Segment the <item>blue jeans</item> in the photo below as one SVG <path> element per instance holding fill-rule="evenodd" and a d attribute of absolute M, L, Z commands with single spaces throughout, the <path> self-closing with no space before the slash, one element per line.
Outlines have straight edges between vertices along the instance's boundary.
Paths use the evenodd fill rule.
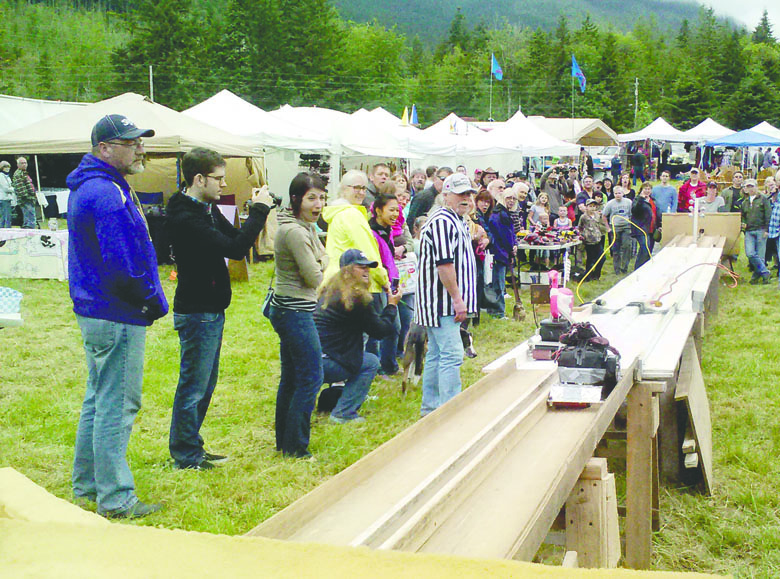
<path fill-rule="evenodd" d="M 276 446 L 283 454 L 298 457 L 309 456 L 308 450 L 311 416 L 314 409 L 317 395 L 323 383 L 322 355 L 320 341 L 313 317 L 313 312 L 303 312 L 270 306 L 270 319 L 273 327 L 280 339 L 281 376 L 277 394 L 275 420 Z"/>
<path fill-rule="evenodd" d="M 401 325 L 397 314 L 394 320 L 394 332 L 381 340 L 369 337 L 365 347 L 366 352 L 379 356 L 382 373 L 391 374 L 398 372 L 398 364 L 396 359 L 398 338 L 400 333 Z M 387 294 L 383 292 L 372 294 L 373 306 L 377 313 L 377 315 L 381 315 L 387 304 Z"/>
<path fill-rule="evenodd" d="M 632 177 L 633 181 L 633 185 L 635 186 L 637 182 L 637 178 L 639 178 L 643 184 L 645 182 L 644 169 L 643 167 L 634 167 L 633 170 L 633 175 Z"/>
<path fill-rule="evenodd" d="M 124 511 L 137 503 L 133 476 L 126 459 L 126 452 L 134 420 L 141 403 L 146 327 L 84 317 L 76 315 L 82 336 L 88 371 L 86 390 L 77 431 L 72 481 L 74 496 L 96 500 L 100 514 Z"/>
<path fill-rule="evenodd" d="M 350 420 L 357 417 L 359 409 L 365 400 L 380 364 L 378 358 L 370 353 L 364 353 L 360 371 L 356 374 L 352 374 L 337 362 L 329 358 L 323 358 L 322 362 L 324 375 L 324 383 L 329 383 L 345 381 L 343 392 L 336 406 L 331 413 L 333 417 Z"/>
<path fill-rule="evenodd" d="M 655 241 L 652 234 L 648 234 L 646 238 L 643 235 L 635 239 L 638 245 L 637 254 L 634 271 L 638 269 L 649 260 L 653 250 Z"/>
<path fill-rule="evenodd" d="M 488 313 L 494 317 L 505 317 L 505 303 L 506 281 L 507 265 L 494 261 L 492 273 L 492 281 L 485 289 L 489 304 L 488 309 Z"/>
<path fill-rule="evenodd" d="M 171 456 L 179 467 L 193 466 L 202 463 L 204 454 L 204 442 L 199 432 L 206 415 L 218 378 L 220 353 L 225 317 L 224 312 L 214 313 L 174 314 L 174 329 L 179 333 L 180 347 L 180 375 L 174 399 L 169 437 L 169 448 Z"/>
<path fill-rule="evenodd" d="M 427 327 L 428 347 L 423 374 L 422 385 L 422 393 L 421 416 L 425 416 L 461 392 L 461 386 L 460 367 L 463 361 L 464 350 L 460 334 L 460 324 L 455 322 L 455 316 L 440 317 L 440 327 Z"/>
<path fill-rule="evenodd" d="M 11 200 L 0 200 L 0 228 L 11 228 Z"/>
<path fill-rule="evenodd" d="M 22 228 L 29 229 L 37 229 L 37 224 L 36 211 L 35 204 L 32 202 L 21 203 L 20 201 L 19 205 L 23 216 L 23 221 Z"/>
<path fill-rule="evenodd" d="M 763 259 L 766 251 L 766 239 L 765 235 L 766 231 L 759 229 L 755 230 L 749 230 L 744 232 L 745 253 L 748 260 L 753 267 L 754 271 L 753 277 L 762 277 L 769 276 L 770 272 L 767 268 Z"/>
<path fill-rule="evenodd" d="M 414 315 L 415 307 L 415 293 L 404 295 L 398 305 L 398 317 L 400 324 L 400 330 L 397 341 L 396 357 L 401 357 L 404 351 L 405 341 L 407 335 Z"/>

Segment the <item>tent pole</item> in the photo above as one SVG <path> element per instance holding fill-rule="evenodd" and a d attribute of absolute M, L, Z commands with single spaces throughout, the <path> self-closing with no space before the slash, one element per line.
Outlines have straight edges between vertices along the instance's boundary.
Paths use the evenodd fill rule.
<path fill-rule="evenodd" d="M 35 154 L 34 158 L 36 173 L 37 190 L 39 195 L 39 203 L 41 210 L 41 224 L 43 224 L 45 217 L 43 204 L 40 201 L 41 200 L 45 201 L 45 197 L 41 191 L 40 178 L 40 174 L 37 154 Z"/>

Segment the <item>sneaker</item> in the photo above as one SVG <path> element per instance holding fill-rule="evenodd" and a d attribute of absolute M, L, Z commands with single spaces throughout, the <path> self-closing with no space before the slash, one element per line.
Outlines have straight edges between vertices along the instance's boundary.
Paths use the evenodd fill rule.
<path fill-rule="evenodd" d="M 364 417 L 357 415 L 352 418 L 348 418 L 338 417 L 331 414 L 328 421 L 337 424 L 345 424 L 349 423 L 351 424 L 362 423 L 366 421 Z"/>
<path fill-rule="evenodd" d="M 197 464 L 191 464 L 185 465 L 177 464 L 176 468 L 180 470 L 193 470 L 202 471 L 214 469 L 216 465 L 204 459 L 201 463 Z"/>
<path fill-rule="evenodd" d="M 229 461 L 229 457 L 224 455 L 214 454 L 208 452 L 204 452 L 203 459 L 205 461 L 207 461 L 213 464 L 220 464 Z"/>
<path fill-rule="evenodd" d="M 103 516 L 109 519 L 133 519 L 143 517 L 161 510 L 163 505 L 159 504 L 150 504 L 139 501 L 127 509 L 120 511 L 111 511 L 100 513 Z"/>

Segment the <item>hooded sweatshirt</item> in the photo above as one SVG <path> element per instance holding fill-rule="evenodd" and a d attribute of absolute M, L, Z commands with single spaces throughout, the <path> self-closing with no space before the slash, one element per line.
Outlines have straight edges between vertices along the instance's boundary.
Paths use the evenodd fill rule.
<path fill-rule="evenodd" d="M 326 245 L 326 250 L 330 261 L 324 275 L 325 282 L 339 270 L 339 260 L 342 253 L 348 249 L 356 248 L 361 250 L 369 260 L 380 262 L 381 260 L 377 242 L 369 226 L 366 208 L 359 205 L 353 205 L 345 200 L 341 199 L 323 208 L 323 218 L 328 224 L 328 233 Z M 371 268 L 369 292 L 374 293 L 380 293 L 389 283 L 389 277 L 386 269 L 382 267 Z"/>
<path fill-rule="evenodd" d="M 160 283 L 155 252 L 144 217 L 134 202 L 129 185 L 114 167 L 88 153 L 66 180 L 71 192 L 68 203 L 68 224 L 69 236 L 68 253 L 69 285 L 75 313 L 82 316 L 136 325 L 147 326 L 167 313 L 168 305 Z"/>
<path fill-rule="evenodd" d="M 278 213 L 278 227 L 274 242 L 275 272 L 276 277 L 275 290 L 277 296 L 301 299 L 312 303 L 312 312 L 317 300 L 317 288 L 322 283 L 324 270 L 327 264 L 327 256 L 313 224 L 295 217 L 289 208 Z"/>
<path fill-rule="evenodd" d="M 183 193 L 178 193 L 172 196 L 167 206 L 166 226 L 178 271 L 178 282 L 174 302 L 174 312 L 183 314 L 224 311 L 229 305 L 232 295 L 229 273 L 224 257 L 242 260 L 265 224 L 270 208 L 262 204 L 252 204 L 249 209 L 249 217 L 239 231 L 224 216 L 216 205 L 202 203 Z"/>

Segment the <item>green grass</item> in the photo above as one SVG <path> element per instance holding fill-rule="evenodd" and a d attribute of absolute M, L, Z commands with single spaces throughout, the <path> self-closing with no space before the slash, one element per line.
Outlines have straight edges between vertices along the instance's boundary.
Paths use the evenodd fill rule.
<path fill-rule="evenodd" d="M 286 460 L 274 451 L 273 416 L 279 369 L 277 337 L 259 309 L 272 270 L 269 264 L 250 265 L 251 282 L 234 285 L 234 299 L 227 315 L 219 383 L 203 431 L 208 449 L 231 455 L 231 462 L 209 472 L 174 471 L 166 448 L 170 411 L 178 375 L 178 339 L 169 314 L 148 331 L 143 405 L 130 442 L 129 458 L 141 500 L 163 501 L 167 507 L 160 513 L 132 524 L 229 534 L 244 533 L 415 422 L 419 412 L 420 392 L 417 388 L 402 397 L 399 378 L 374 380 L 371 393 L 379 397 L 365 404 L 366 424 L 343 427 L 331 425 L 321 417 L 314 418 L 310 448 L 318 462 Z M 721 287 L 720 313 L 708 330 L 704 344 L 703 370 L 709 390 L 714 426 L 715 494 L 708 498 L 690 489 L 664 488 L 662 498 L 662 531 L 655 536 L 657 569 L 727 572 L 746 577 L 780 576 L 780 461 L 777 457 L 780 406 L 776 328 L 780 319 L 776 286 L 740 286 L 734 290 Z M 57 496 L 69 499 L 74 439 L 85 382 L 84 357 L 65 282 L 9 279 L 0 283 L 24 292 L 24 326 L 0 331 L 0 466 L 12 466 Z M 534 329 L 530 309 L 525 323 L 485 319 L 473 334 L 479 357 L 465 362 L 462 373 L 464 385 L 477 381 L 482 367 L 529 336 Z M 607 290 L 616 280 L 608 262 L 600 282 L 582 285 L 581 295 L 587 300 Z M 160 269 L 168 299 L 172 300 L 176 282 L 168 281 L 169 267 Z M 739 272 L 746 274 L 744 261 Z"/>

